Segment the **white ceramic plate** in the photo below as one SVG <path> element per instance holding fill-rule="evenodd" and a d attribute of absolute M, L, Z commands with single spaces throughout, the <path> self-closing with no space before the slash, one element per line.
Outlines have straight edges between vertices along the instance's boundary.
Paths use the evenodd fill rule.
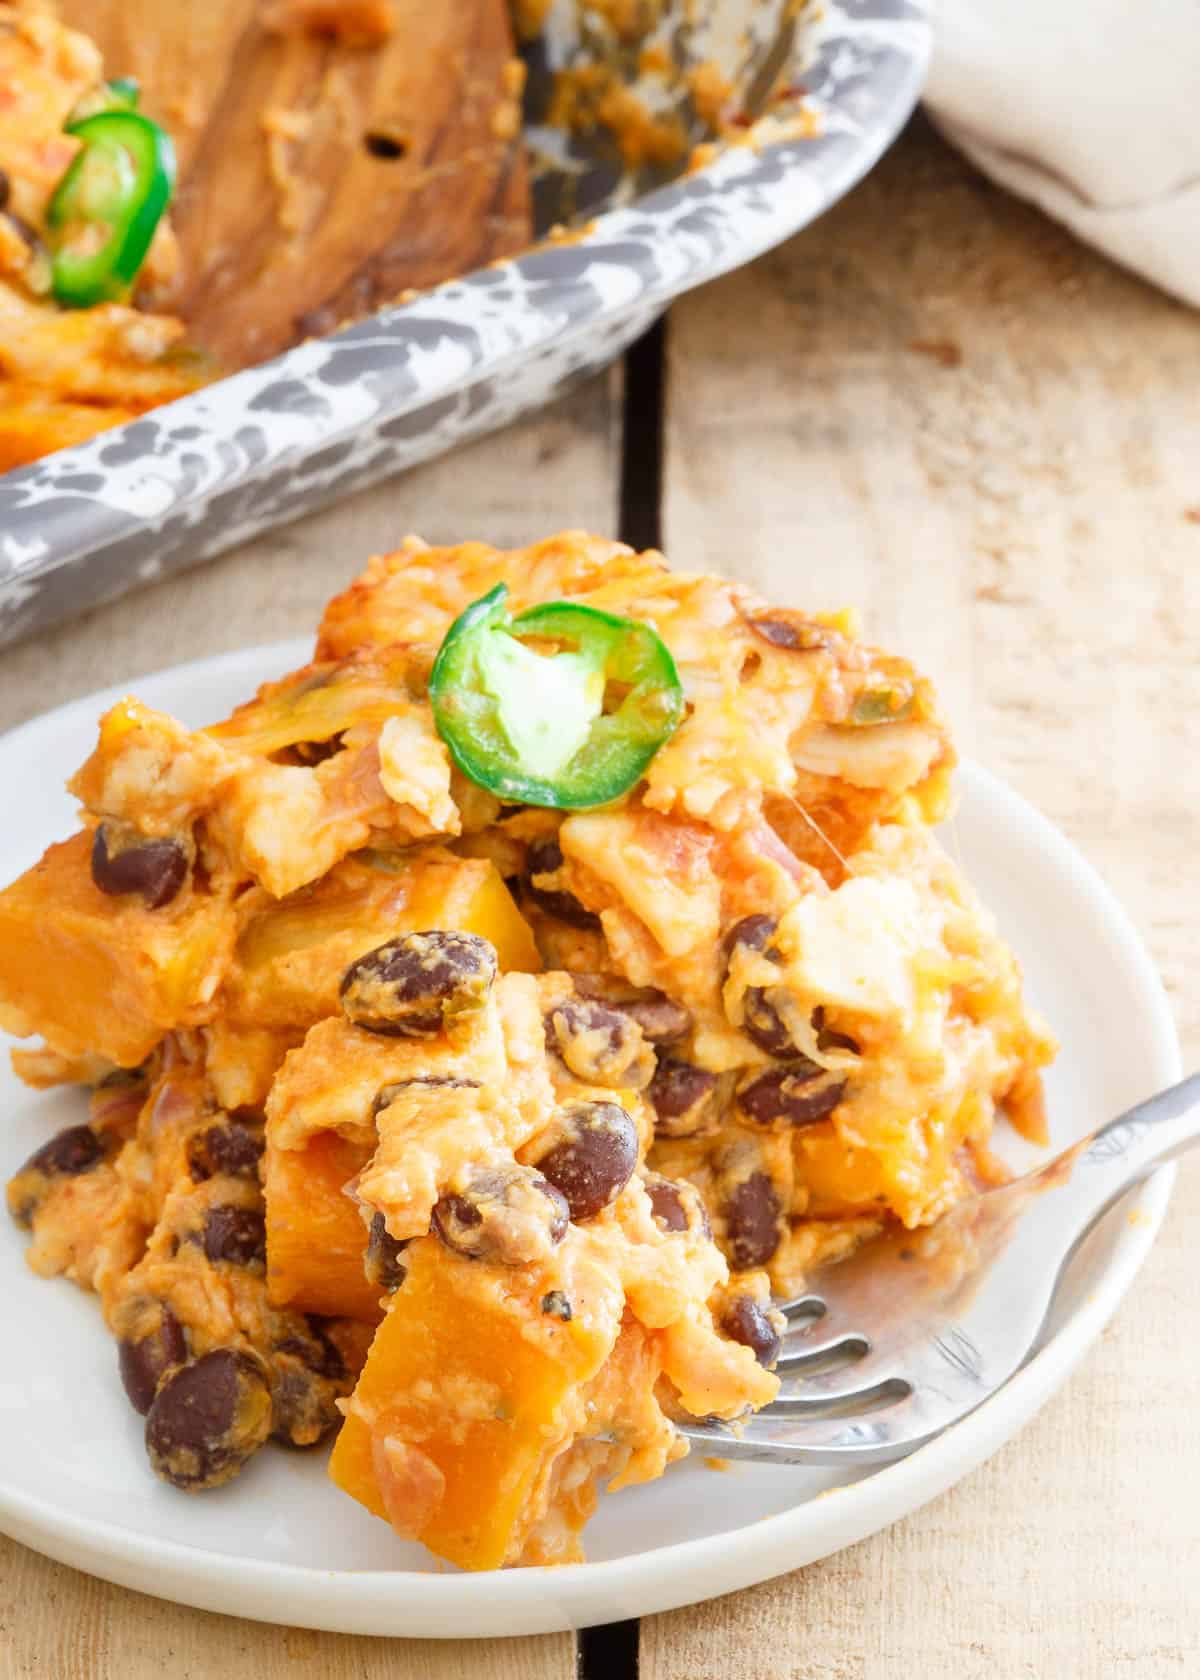
<path fill-rule="evenodd" d="M 559 1630 L 651 1613 L 724 1593 L 810 1562 L 878 1530 L 943 1491 L 1015 1433 L 1052 1394 L 1097 1335 L 1135 1276 L 1164 1215 L 1172 1175 L 1165 1169 L 1137 1193 L 1139 1218 L 1123 1206 L 1091 1239 L 1061 1300 L 1051 1341 L 1009 1385 L 958 1427 L 907 1460 L 834 1489 L 832 1474 L 744 1465 L 720 1475 L 686 1462 L 656 1484 L 605 1498 L 588 1533 L 588 1565 L 468 1576 L 448 1570 L 336 1492 L 324 1477 L 323 1455 L 265 1450 L 235 1484 L 194 1499 L 156 1482 L 145 1465 L 140 1426 L 117 1382 L 114 1352 L 93 1301 L 69 1284 L 37 1281 L 22 1263 L 23 1235 L 0 1218 L 0 1286 L 5 1306 L 0 1352 L 0 1527 L 57 1559 L 131 1587 L 203 1608 L 338 1631 L 413 1636 L 501 1635 Z M 1030 991 L 1062 1036 L 1063 1054 L 1048 1080 L 1056 1147 L 1179 1076 L 1177 1043 L 1165 996 L 1137 935 L 1099 877 L 1054 828 L 986 772 L 967 766 L 960 775 L 962 806 L 949 840 L 1025 962 Z M 61 783 L 92 747 L 97 714 L 123 691 L 116 689 L 58 710 L 0 740 L 0 784 L 12 790 L 0 844 L 0 878 L 6 881 L 72 828 L 73 809 Z M 293 643 L 199 662 L 136 683 L 140 696 L 196 725 L 221 716 L 265 678 L 304 662 L 307 646 Z M 79 1096 L 30 1094 L 3 1069 L 0 1177 L 54 1130 L 80 1118 Z"/>

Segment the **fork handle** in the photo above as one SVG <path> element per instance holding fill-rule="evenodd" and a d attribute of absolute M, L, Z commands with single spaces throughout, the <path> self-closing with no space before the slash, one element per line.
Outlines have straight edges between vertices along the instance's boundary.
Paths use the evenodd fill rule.
<path fill-rule="evenodd" d="M 1079 1146 L 1073 1180 L 1095 1200 L 1094 1218 L 1127 1189 L 1147 1177 L 1155 1168 L 1200 1143 L 1200 1072 L 1146 1100 L 1097 1130 Z"/>

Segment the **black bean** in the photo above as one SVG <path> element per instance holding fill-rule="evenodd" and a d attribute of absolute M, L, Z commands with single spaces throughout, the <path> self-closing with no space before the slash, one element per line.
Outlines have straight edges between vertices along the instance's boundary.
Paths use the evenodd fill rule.
<path fill-rule="evenodd" d="M 726 1307 L 721 1318 L 720 1327 L 731 1339 L 751 1349 L 759 1363 L 769 1370 L 773 1367 L 781 1350 L 781 1338 L 766 1309 L 749 1295 L 736 1296 Z"/>
<path fill-rule="evenodd" d="M 260 1209 L 227 1205 L 219 1205 L 208 1209 L 205 1216 L 202 1239 L 205 1256 L 214 1263 L 226 1262 L 233 1265 L 248 1266 L 266 1263 L 266 1237 L 264 1216 Z"/>
<path fill-rule="evenodd" d="M 415 1086 L 469 1089 L 479 1089 L 479 1082 L 473 1079 L 447 1075 L 425 1075 L 386 1084 L 377 1093 L 372 1105 L 371 1118 L 376 1120 L 380 1113 L 394 1101 L 400 1093 Z"/>
<path fill-rule="evenodd" d="M 531 900 L 546 913 L 572 926 L 595 930 L 601 926 L 599 916 L 585 908 L 573 894 L 558 887 L 535 884 L 534 876 L 555 876 L 564 864 L 563 854 L 556 839 L 546 839 L 530 843 L 527 854 L 525 891 Z"/>
<path fill-rule="evenodd" d="M 341 734 L 336 734 L 324 740 L 300 742 L 293 745 L 292 751 L 300 764 L 312 767 L 324 762 L 333 757 L 343 750 L 344 742 Z"/>
<path fill-rule="evenodd" d="M 711 1110 L 711 1098 L 717 1084 L 716 1076 L 681 1059 L 661 1056 L 646 1094 L 656 1114 L 656 1130 L 668 1136 L 690 1135 L 703 1127 Z"/>
<path fill-rule="evenodd" d="M 661 992 L 647 988 L 649 995 L 632 998 L 621 1004 L 622 1009 L 638 1023 L 645 1037 L 653 1043 L 664 1045 L 675 1043 L 686 1036 L 692 1025 L 692 1016 L 688 1010 Z"/>
<path fill-rule="evenodd" d="M 434 931 L 405 934 L 364 955 L 347 969 L 340 986 L 341 1005 L 348 1018 L 359 1027 L 387 1036 L 432 1037 L 460 1016 L 478 1010 L 485 1003 L 497 970 L 496 952 L 488 941 L 469 933 Z"/>
<path fill-rule="evenodd" d="M 785 1058 L 796 1053 L 791 1036 L 775 1006 L 768 1001 L 763 988 L 748 987 L 744 993 L 742 1029 L 757 1047 L 770 1056 Z"/>
<path fill-rule="evenodd" d="M 468 1258 L 506 1264 L 525 1264 L 563 1239 L 570 1219 L 567 1200 L 538 1170 L 516 1165 L 509 1167 L 476 1167 L 461 1190 L 443 1195 L 433 1209 L 432 1229 L 447 1248 Z"/>
<path fill-rule="evenodd" d="M 664 1230 L 683 1232 L 689 1230 L 691 1222 L 680 1186 L 673 1181 L 656 1174 L 646 1176 L 645 1185 L 656 1223 Z"/>
<path fill-rule="evenodd" d="M 221 1347 L 172 1372 L 160 1386 L 146 1418 L 145 1441 L 150 1463 L 158 1475 L 178 1488 L 194 1491 L 222 1484 L 236 1474 L 268 1437 L 272 1420 L 271 1388 L 262 1362 L 240 1350 Z"/>
<path fill-rule="evenodd" d="M 315 1317 L 308 1318 L 308 1333 L 289 1336 L 276 1343 L 273 1350 L 272 1435 L 293 1446 L 311 1446 L 341 1421 L 335 1401 L 346 1386 L 347 1373 L 344 1360 Z"/>
<path fill-rule="evenodd" d="M 369 1283 L 386 1293 L 393 1293 L 404 1280 L 407 1270 L 400 1256 L 407 1243 L 393 1237 L 387 1232 L 385 1218 L 381 1212 L 376 1212 L 372 1217 L 363 1268 Z"/>
<path fill-rule="evenodd" d="M 119 1344 L 119 1370 L 125 1391 L 135 1410 L 144 1416 L 149 1410 L 159 1386 L 168 1369 L 186 1362 L 188 1355 L 188 1343 L 182 1326 L 168 1307 L 163 1305 L 160 1310 L 159 1322 L 156 1328 L 137 1340 L 123 1339 Z"/>
<path fill-rule="evenodd" d="M 814 1011 L 811 1019 L 812 1025 L 817 1035 L 817 1049 L 824 1053 L 836 1049 L 844 1050 L 857 1055 L 861 1053 L 860 1045 L 853 1037 L 830 1027 L 826 1023 L 824 1006 L 818 1006 Z"/>
<path fill-rule="evenodd" d="M 638 1160 L 638 1136 L 636 1126 L 627 1112 L 616 1103 L 605 1101 L 582 1101 L 564 1105 L 553 1124 L 551 1145 L 535 1164 L 550 1182 L 566 1198 L 572 1220 L 589 1220 L 616 1199 L 632 1176 Z"/>
<path fill-rule="evenodd" d="M 737 1105 L 744 1116 L 756 1124 L 795 1127 L 810 1125 L 826 1119 L 839 1104 L 846 1091 L 847 1081 L 839 1076 L 825 1073 L 816 1064 L 800 1059 L 783 1066 L 752 1075 L 737 1093 Z"/>
<path fill-rule="evenodd" d="M 275 1351 L 298 1360 L 311 1371 L 332 1381 L 337 1381 L 346 1377 L 347 1373 L 343 1355 L 325 1331 L 319 1315 L 308 1315 L 306 1319 L 307 1334 L 287 1336 L 275 1344 Z"/>
<path fill-rule="evenodd" d="M 85 1123 L 61 1131 L 39 1148 L 26 1162 L 20 1172 L 38 1172 L 47 1177 L 62 1176 L 78 1176 L 92 1169 L 104 1158 L 105 1152 L 103 1142 L 94 1130 Z"/>
<path fill-rule="evenodd" d="M 138 894 L 149 909 L 160 909 L 176 897 L 187 878 L 189 866 L 187 852 L 179 842 L 170 838 L 138 838 L 119 849 L 114 849 L 115 832 L 102 823 L 95 832 L 91 856 L 91 872 L 94 883 L 104 893 L 114 896 Z"/>
<path fill-rule="evenodd" d="M 741 919 L 728 929 L 724 937 L 724 948 L 727 960 L 739 945 L 756 952 L 765 951 L 778 927 L 776 919 L 766 914 L 754 913 Z"/>
<path fill-rule="evenodd" d="M 688 1010 L 655 987 L 637 987 L 614 976 L 576 971 L 573 975 L 577 994 L 621 1011 L 637 1022 L 647 1040 L 655 1044 L 668 1044 L 676 1042 L 686 1036 L 692 1025 L 692 1016 Z"/>
<path fill-rule="evenodd" d="M 806 652 L 815 651 L 828 647 L 831 641 L 831 634 L 825 627 L 805 619 L 801 615 L 782 609 L 767 615 L 750 617 L 745 620 L 750 630 L 762 640 L 779 649 Z"/>
<path fill-rule="evenodd" d="M 548 1040 L 558 1052 L 568 1069 L 583 1081 L 606 1086 L 642 1089 L 649 1083 L 654 1067 L 653 1053 L 647 1047 L 641 1029 L 627 1013 L 590 999 L 569 999 L 548 1011 L 545 1022 Z"/>
<path fill-rule="evenodd" d="M 723 1208 L 727 1232 L 726 1240 L 731 1262 L 735 1269 L 745 1269 L 763 1265 L 774 1255 L 782 1238 L 781 1203 L 770 1178 L 762 1171 L 755 1171 L 732 1189 L 726 1198 Z"/>
<path fill-rule="evenodd" d="M 571 1304 L 566 1295 L 561 1290 L 553 1290 L 544 1295 L 541 1302 L 541 1310 L 544 1314 L 555 1317 L 566 1323 L 571 1322 L 573 1315 Z"/>
<path fill-rule="evenodd" d="M 21 1227 L 30 1228 L 40 1205 L 55 1178 L 78 1176 L 91 1170 L 105 1159 L 104 1145 L 95 1131 L 86 1124 L 65 1129 L 34 1152 L 8 1183 L 7 1203 L 11 1216 Z"/>
<path fill-rule="evenodd" d="M 741 1028 L 751 1040 L 768 1055 L 785 1057 L 796 1053 L 791 1037 L 775 1007 L 768 999 L 764 988 L 756 986 L 745 987 L 742 999 L 743 1017 Z M 725 937 L 725 948 L 728 961 L 738 947 L 765 954 L 772 961 L 779 960 L 769 945 L 777 926 L 775 919 L 765 914 L 757 913 L 744 918 L 730 928 Z"/>
<path fill-rule="evenodd" d="M 6 170 L 0 167 L 0 211 L 4 210 L 9 202 L 11 191 L 11 180 Z"/>
<path fill-rule="evenodd" d="M 248 1125 L 232 1122 L 210 1126 L 203 1132 L 194 1134 L 188 1139 L 187 1154 L 190 1172 L 194 1181 L 200 1182 L 217 1175 L 257 1179 L 259 1163 L 264 1147 L 263 1137 Z"/>

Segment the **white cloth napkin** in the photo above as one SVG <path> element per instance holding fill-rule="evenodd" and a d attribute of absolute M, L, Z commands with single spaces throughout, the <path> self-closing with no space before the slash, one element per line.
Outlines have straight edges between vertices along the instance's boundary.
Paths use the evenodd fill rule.
<path fill-rule="evenodd" d="M 949 137 L 989 176 L 1069 226 L 1078 236 L 1192 304 L 1200 306 L 1200 0 L 942 0 L 939 31 L 927 96 L 930 111 Z"/>

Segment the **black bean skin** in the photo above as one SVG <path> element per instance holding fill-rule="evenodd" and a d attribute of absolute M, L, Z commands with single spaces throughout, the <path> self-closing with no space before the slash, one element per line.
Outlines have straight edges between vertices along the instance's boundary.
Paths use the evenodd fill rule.
<path fill-rule="evenodd" d="M 861 1054 L 861 1048 L 857 1040 L 845 1033 L 832 1028 L 826 1025 L 824 1006 L 819 1006 L 813 1011 L 812 1025 L 817 1035 L 817 1047 L 822 1053 L 834 1050 L 844 1050 L 856 1055 Z"/>
<path fill-rule="evenodd" d="M 81 1124 L 61 1131 L 35 1152 L 22 1167 L 21 1172 L 36 1171 L 48 1177 L 63 1176 L 77 1176 L 90 1170 L 104 1158 L 105 1152 L 102 1141 L 91 1127 Z"/>
<path fill-rule="evenodd" d="M 34 1152 L 8 1183 L 7 1202 L 10 1213 L 17 1224 L 27 1229 L 31 1227 L 36 1213 L 52 1183 L 59 1178 L 76 1177 L 92 1170 L 106 1159 L 104 1143 L 90 1126 L 81 1125 L 64 1129 Z"/>
<path fill-rule="evenodd" d="M 694 1023 L 690 1011 L 657 988 L 635 986 L 608 975 L 582 972 L 573 974 L 577 995 L 605 1004 L 622 1012 L 636 1021 L 648 1041 L 656 1045 L 672 1045 L 686 1036 Z"/>
<path fill-rule="evenodd" d="M 589 1083 L 636 1089 L 644 1088 L 651 1076 L 654 1064 L 639 1026 L 627 1013 L 596 1001 L 587 999 L 567 999 L 548 1011 L 545 1022 L 547 1040 L 557 1051 L 568 1068 L 579 1078 Z"/>
<path fill-rule="evenodd" d="M 829 646 L 832 634 L 821 625 L 805 620 L 798 615 L 784 610 L 767 615 L 749 617 L 745 621 L 752 632 L 773 647 L 787 651 L 807 652 L 818 651 Z"/>
<path fill-rule="evenodd" d="M 796 1054 L 790 1035 L 775 1007 L 768 1001 L 764 987 L 750 986 L 745 989 L 742 999 L 743 1017 L 741 1029 L 766 1054 L 780 1058 Z M 727 961 L 739 947 L 766 954 L 771 958 L 770 943 L 777 926 L 775 919 L 764 914 L 753 914 L 744 918 L 730 928 L 724 938 Z"/>
<path fill-rule="evenodd" d="M 680 1232 L 686 1231 L 689 1226 L 688 1214 L 678 1187 L 673 1181 L 655 1175 L 646 1179 L 646 1189 L 656 1223 L 663 1229 Z"/>
<path fill-rule="evenodd" d="M 145 1443 L 152 1467 L 161 1478 L 186 1491 L 196 1491 L 223 1483 L 235 1475 L 269 1436 L 272 1418 L 271 1386 L 261 1361 L 240 1350 L 221 1347 L 170 1373 L 157 1391 L 146 1418 Z"/>
<path fill-rule="evenodd" d="M 387 1084 L 380 1088 L 372 1104 L 371 1119 L 377 1119 L 380 1113 L 394 1101 L 401 1092 L 416 1087 L 436 1087 L 470 1089 L 479 1089 L 479 1082 L 473 1079 L 447 1075 L 426 1075 Z"/>
<path fill-rule="evenodd" d="M 614 1200 L 632 1177 L 638 1159 L 638 1135 L 633 1121 L 625 1110 L 614 1102 L 575 1102 L 562 1107 L 554 1125 L 551 1145 L 535 1164 L 548 1180 L 565 1197 L 573 1220 L 586 1222 Z"/>
<path fill-rule="evenodd" d="M 534 885 L 533 876 L 554 875 L 561 869 L 564 861 L 560 846 L 555 838 L 531 842 L 527 855 L 525 892 L 536 905 L 548 914 L 572 926 L 594 930 L 601 926 L 600 919 L 595 913 L 587 910 L 573 894 L 561 889 Z"/>
<path fill-rule="evenodd" d="M 726 1225 L 726 1240 L 732 1265 L 739 1270 L 765 1265 L 775 1253 L 782 1238 L 782 1205 L 770 1179 L 764 1172 L 756 1171 L 734 1187 L 726 1198 L 723 1209 Z"/>
<path fill-rule="evenodd" d="M 555 1317 L 565 1323 L 571 1322 L 573 1313 L 570 1301 L 562 1291 L 558 1290 L 549 1291 L 541 1300 L 541 1311 L 546 1315 Z"/>
<path fill-rule="evenodd" d="M 565 1235 L 570 1218 L 567 1200 L 537 1169 L 515 1166 L 504 1168 L 477 1168 L 461 1190 L 443 1195 L 432 1210 L 432 1229 L 445 1246 L 466 1258 L 505 1264 L 520 1264 L 546 1245 L 556 1246 Z"/>
<path fill-rule="evenodd" d="M 675 1043 L 686 1036 L 692 1025 L 692 1016 L 688 1010 L 662 993 L 651 996 L 632 998 L 619 1006 L 637 1022 L 646 1038 L 653 1043 L 663 1045 Z"/>
<path fill-rule="evenodd" d="M 827 1118 L 838 1106 L 846 1092 L 847 1080 L 826 1073 L 814 1064 L 800 1059 L 755 1075 L 738 1090 L 737 1107 L 747 1119 L 756 1124 L 801 1127 L 817 1123 Z"/>
<path fill-rule="evenodd" d="M 769 1370 L 773 1367 L 781 1350 L 781 1338 L 763 1306 L 750 1296 L 739 1296 L 728 1304 L 721 1318 L 721 1329 L 733 1340 L 751 1349 L 759 1363 Z"/>
<path fill-rule="evenodd" d="M 189 866 L 187 853 L 178 841 L 168 838 L 147 838 L 117 850 L 110 850 L 110 830 L 102 823 L 95 832 L 91 857 L 91 876 L 99 890 L 111 896 L 139 895 L 149 910 L 162 908 L 177 896 L 188 876 Z"/>
<path fill-rule="evenodd" d="M 157 1328 L 140 1340 L 122 1340 L 119 1344 L 119 1370 L 125 1391 L 135 1410 L 144 1416 L 148 1412 L 160 1384 L 168 1370 L 187 1361 L 189 1349 L 185 1332 L 173 1313 L 164 1304 Z"/>
<path fill-rule="evenodd" d="M 266 1236 L 264 1215 L 259 1209 L 225 1205 L 212 1207 L 206 1213 L 202 1235 L 202 1241 L 206 1258 L 214 1263 L 224 1262 L 247 1267 L 266 1264 Z"/>
<path fill-rule="evenodd" d="M 335 1402 L 348 1374 L 341 1354 L 324 1332 L 318 1319 L 311 1316 L 308 1320 L 309 1335 L 289 1336 L 278 1342 L 273 1349 L 272 1434 L 277 1439 L 294 1446 L 311 1446 L 341 1421 Z"/>
<path fill-rule="evenodd" d="M 716 1076 L 681 1059 L 661 1056 L 646 1094 L 656 1114 L 656 1131 L 671 1136 L 688 1135 L 700 1129 L 708 1118 L 709 1100 L 717 1085 Z"/>
<path fill-rule="evenodd" d="M 497 971 L 496 953 L 489 942 L 475 935 L 435 930 L 403 935 L 365 954 L 346 970 L 339 989 L 343 1011 L 355 1025 L 383 1036 L 434 1037 L 458 1016 L 476 1011 L 486 1000 Z"/>
<path fill-rule="evenodd" d="M 216 1124 L 189 1138 L 187 1149 L 189 1167 L 193 1181 L 199 1182 L 221 1175 L 257 1180 L 260 1160 L 264 1150 L 264 1142 L 261 1133 L 235 1120 L 224 1124 Z"/>
<path fill-rule="evenodd" d="M 401 1257 L 406 1243 L 394 1238 L 387 1231 L 383 1213 L 376 1212 L 372 1218 L 364 1264 L 367 1281 L 385 1293 L 393 1293 L 406 1278 L 406 1268 Z"/>

